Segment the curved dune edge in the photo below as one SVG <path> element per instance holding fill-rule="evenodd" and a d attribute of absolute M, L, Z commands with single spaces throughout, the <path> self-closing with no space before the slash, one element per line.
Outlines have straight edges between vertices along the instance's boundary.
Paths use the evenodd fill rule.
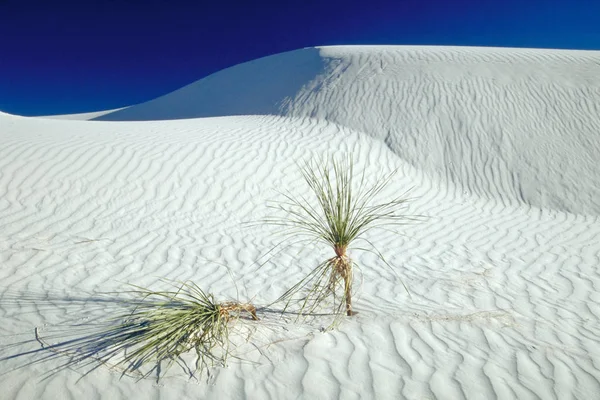
<path fill-rule="evenodd" d="M 259 270 L 253 263 L 279 240 L 269 228 L 243 228 L 243 222 L 260 218 L 279 191 L 306 192 L 295 162 L 311 155 L 352 152 L 369 177 L 398 168 L 399 173 L 383 196 L 390 196 L 414 186 L 409 213 L 429 215 L 427 222 L 408 226 L 398 235 L 374 231 L 370 236 L 409 287 L 413 296 L 409 299 L 397 277 L 371 254 L 355 251 L 353 255 L 363 267 L 355 305 L 360 314 L 344 322 L 339 331 L 320 333 L 321 318 L 289 326 L 267 315 L 253 336 L 260 351 L 243 343 L 239 350 L 246 362 L 232 361 L 227 369 L 214 369 L 208 382 L 188 380 L 180 369 L 158 384 L 150 379 L 137 382 L 103 366 L 78 383 L 79 372 L 67 369 L 43 381 L 38 378 L 58 363 L 37 364 L 0 376 L 0 392 L 8 399 L 95 397 L 120 399 L 141 398 L 351 398 L 594 398 L 600 391 L 600 299 L 596 294 L 600 283 L 600 222 L 593 212 L 575 213 L 513 201 L 509 193 L 483 195 L 464 189 L 465 182 L 426 166 L 436 154 L 399 155 L 393 144 L 406 139 L 400 134 L 384 141 L 372 134 L 376 129 L 353 129 L 329 117 L 246 116 L 143 122 L 95 122 L 24 118 L 0 115 L 0 316 L 0 357 L 41 347 L 33 333 L 59 338 L 74 325 L 115 312 L 111 303 L 93 301 L 94 292 L 123 291 L 126 283 L 164 289 L 160 279 L 191 280 L 225 299 L 239 295 L 265 305 L 313 267 L 326 252 L 295 249 L 278 254 Z M 499 190 L 506 168 L 499 161 L 484 168 L 472 168 L 468 182 L 483 182 L 478 187 Z M 572 169 L 580 172 L 577 195 L 584 197 L 594 193 L 589 186 L 599 171 L 581 156 L 572 158 Z M 489 152 L 483 139 L 469 144 L 483 158 Z M 504 136 L 499 153 L 511 155 L 510 135 Z M 14 359 L 0 363 L 2 373 L 26 360 Z M 451 150 L 459 146 L 448 142 L 446 158 L 458 162 Z M 551 182 L 541 169 L 535 180 Z M 596 148 L 590 135 L 588 150 L 594 156 Z M 559 152 L 547 142 L 546 152 Z M 575 148 L 565 144 L 566 155 Z"/>
<path fill-rule="evenodd" d="M 72 114 L 50 115 L 35 117 L 38 118 L 54 119 L 65 120 L 90 120 L 98 118 L 103 116 L 109 114 L 125 109 L 127 107 L 122 107 L 120 108 L 91 112 Z"/>
<path fill-rule="evenodd" d="M 600 52 L 580 51 L 484 48 L 394 46 L 341 46 L 303 49 L 264 58 L 229 68 L 155 100 L 101 116 L 98 120 L 148 120 L 258 114 L 280 115 L 325 120 L 362 132 L 383 141 L 402 159 L 440 179 L 451 181 L 464 191 L 511 204 L 523 204 L 580 214 L 600 215 L 600 176 L 597 172 L 597 155 L 600 149 Z"/>

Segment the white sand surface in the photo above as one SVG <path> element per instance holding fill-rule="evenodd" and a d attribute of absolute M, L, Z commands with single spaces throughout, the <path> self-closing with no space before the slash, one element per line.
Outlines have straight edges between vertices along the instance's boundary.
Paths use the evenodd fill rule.
<path fill-rule="evenodd" d="M 196 380 L 174 367 L 165 379 L 140 381 L 103 366 L 83 378 L 77 368 L 61 370 L 42 380 L 41 375 L 59 364 L 58 359 L 16 368 L 43 355 L 39 353 L 0 362 L 0 392 L 5 399 L 177 399 L 188 398 L 247 399 L 596 399 L 600 393 L 600 52 L 435 47 L 349 46 L 297 50 L 232 67 L 158 99 L 101 116 L 95 122 L 0 116 L 0 357 L 41 349 L 34 337 L 69 331 L 76 323 L 107 317 L 117 306 L 103 292 L 126 290 L 126 283 L 165 289 L 162 279 L 191 280 L 223 299 L 250 299 L 258 305 L 269 303 L 330 254 L 327 248 L 285 249 L 260 268 L 255 263 L 279 241 L 271 228 L 244 225 L 268 215 L 268 202 L 281 198 L 277 191 L 307 192 L 296 163 L 306 157 L 351 152 L 357 161 L 356 169 L 374 177 L 397 168 L 399 172 L 381 197 L 387 198 L 413 187 L 408 213 L 428 215 L 427 221 L 403 227 L 400 235 L 375 230 L 368 235 L 410 288 L 410 298 L 397 277 L 371 253 L 355 251 L 351 255 L 363 266 L 354 303 L 359 315 L 346 319 L 336 331 L 320 332 L 328 316 L 288 324 L 269 314 L 260 323 L 248 323 L 254 345 L 241 343 L 238 359 Z"/>

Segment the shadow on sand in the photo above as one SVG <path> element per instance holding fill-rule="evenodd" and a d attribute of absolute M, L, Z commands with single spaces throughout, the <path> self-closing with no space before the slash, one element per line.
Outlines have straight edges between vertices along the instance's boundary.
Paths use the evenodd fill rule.
<path fill-rule="evenodd" d="M 5 310 L 18 309 L 19 314 L 52 312 L 61 314 L 61 324 L 35 327 L 31 333 L 23 333 L 34 336 L 27 340 L 3 345 L 0 362 L 24 358 L 30 360 L 9 370 L 2 375 L 24 367 L 48 362 L 51 367 L 40 378 L 46 379 L 65 369 L 77 370 L 82 374 L 81 379 L 100 367 L 104 366 L 125 376 L 141 379 L 153 377 L 158 381 L 171 366 L 176 365 L 191 378 L 198 378 L 205 369 L 210 376 L 209 366 L 224 366 L 231 351 L 228 332 L 222 337 L 210 340 L 195 340 L 189 337 L 170 344 L 168 348 L 151 348 L 139 357 L 128 358 L 127 355 L 145 345 L 144 341 L 162 321 L 156 318 L 146 318 L 142 310 L 160 311 L 179 310 L 186 307 L 185 302 L 176 300 L 160 301 L 149 298 L 139 299 L 126 297 L 127 293 L 99 293 L 76 296 L 64 296 L 48 294 L 21 293 L 13 295 L 5 293 L 0 300 L 0 304 Z M 247 331 L 254 329 L 249 317 L 240 316 L 235 319 L 241 322 L 229 325 L 245 326 Z M 256 310 L 262 315 L 281 314 L 277 310 L 265 308 Z"/>

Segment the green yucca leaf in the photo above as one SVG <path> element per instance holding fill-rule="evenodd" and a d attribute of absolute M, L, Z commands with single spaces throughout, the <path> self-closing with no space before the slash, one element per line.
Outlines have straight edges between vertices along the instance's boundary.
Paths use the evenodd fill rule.
<path fill-rule="evenodd" d="M 383 202 L 376 202 L 377 198 L 390 183 L 396 171 L 377 178 L 374 183 L 370 184 L 364 172 L 357 178 L 354 173 L 353 157 L 349 156 L 341 160 L 332 158 L 305 162 L 300 167 L 301 173 L 310 190 L 311 198 L 289 193 L 283 193 L 284 200 L 272 207 L 285 213 L 285 217 L 269 217 L 264 222 L 284 228 L 283 234 L 294 238 L 305 237 L 308 242 L 321 241 L 334 249 L 336 256 L 320 264 L 305 277 L 280 297 L 278 301 L 286 300 L 286 309 L 298 293 L 303 293 L 300 305 L 300 312 L 313 311 L 331 295 L 334 301 L 334 312 L 340 313 L 345 302 L 348 315 L 351 315 L 352 262 L 346 255 L 346 249 L 373 229 L 387 229 L 391 226 L 404 224 L 416 220 L 420 216 L 407 216 L 403 211 L 407 201 L 407 191 L 396 197 Z M 391 267 L 380 252 L 367 240 L 366 242 L 375 254 L 384 261 L 386 266 Z"/>

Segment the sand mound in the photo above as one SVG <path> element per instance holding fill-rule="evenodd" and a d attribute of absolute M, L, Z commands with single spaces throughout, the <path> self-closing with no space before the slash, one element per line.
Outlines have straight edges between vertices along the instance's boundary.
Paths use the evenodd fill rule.
<path fill-rule="evenodd" d="M 266 114 L 313 118 L 330 121 L 368 134 L 383 141 L 402 159 L 436 177 L 453 182 L 463 191 L 499 200 L 504 204 L 522 204 L 584 214 L 600 215 L 600 175 L 595 173 L 600 144 L 600 52 L 466 48 L 350 46 L 300 50 L 264 58 L 227 69 L 152 101 L 101 116 L 98 120 L 148 120 L 254 114 Z"/>

